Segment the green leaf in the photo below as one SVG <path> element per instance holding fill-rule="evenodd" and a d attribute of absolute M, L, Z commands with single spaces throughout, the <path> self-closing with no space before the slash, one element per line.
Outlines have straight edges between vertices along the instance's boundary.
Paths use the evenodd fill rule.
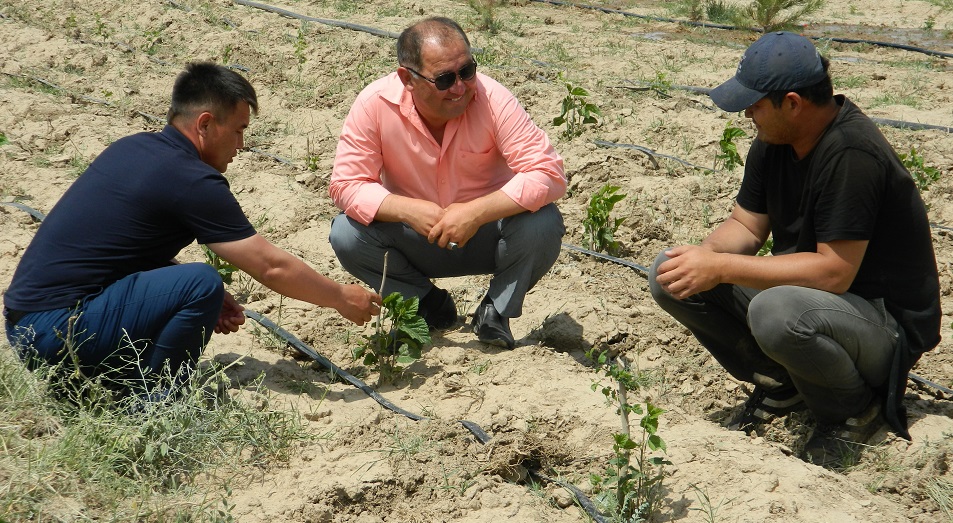
<path fill-rule="evenodd" d="M 427 344 L 431 343 L 431 337 L 429 333 L 429 328 L 424 317 L 416 316 L 410 321 L 405 320 L 400 327 L 399 331 L 421 344 Z"/>

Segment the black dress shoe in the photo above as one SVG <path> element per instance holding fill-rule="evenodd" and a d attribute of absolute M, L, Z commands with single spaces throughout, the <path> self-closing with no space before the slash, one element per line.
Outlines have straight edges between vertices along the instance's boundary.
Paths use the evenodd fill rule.
<path fill-rule="evenodd" d="M 472 323 L 472 330 L 478 337 L 481 342 L 508 349 L 513 349 L 515 346 L 515 342 L 509 326 L 509 319 L 500 315 L 491 301 L 486 298 L 477 309 L 474 315 Z"/>
<path fill-rule="evenodd" d="M 444 330 L 453 326 L 457 320 L 457 310 L 452 298 L 448 291 L 435 286 L 430 292 L 420 300 L 418 310 L 419 315 L 423 317 L 431 330 Z"/>

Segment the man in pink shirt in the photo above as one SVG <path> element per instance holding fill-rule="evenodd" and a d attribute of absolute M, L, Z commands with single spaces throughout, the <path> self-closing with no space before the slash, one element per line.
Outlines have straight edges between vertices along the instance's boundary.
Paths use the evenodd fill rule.
<path fill-rule="evenodd" d="M 428 18 L 405 29 L 397 40 L 398 71 L 369 84 L 358 96 L 347 117 L 339 142 L 329 189 L 331 197 L 343 213 L 333 220 L 329 241 L 345 269 L 381 293 L 400 292 L 404 297 L 420 297 L 420 312 L 431 328 L 446 329 L 457 323 L 456 307 L 448 292 L 432 284 L 431 278 L 492 273 L 489 289 L 475 313 L 471 327 L 481 341 L 506 348 L 515 347 L 508 318 L 520 316 L 525 295 L 556 261 L 565 229 L 561 215 L 554 203 L 567 190 L 563 163 L 544 132 L 534 124 L 514 96 L 493 79 L 477 73 L 468 38 L 458 24 L 447 18 Z M 386 289 L 380 289 L 384 255 L 389 250 Z"/>

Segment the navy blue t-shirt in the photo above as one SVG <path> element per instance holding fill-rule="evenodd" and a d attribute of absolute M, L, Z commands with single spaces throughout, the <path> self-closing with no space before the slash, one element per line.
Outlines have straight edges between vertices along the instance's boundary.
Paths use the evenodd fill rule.
<path fill-rule="evenodd" d="M 76 306 L 78 301 L 131 274 L 168 266 L 181 249 L 196 240 L 201 244 L 236 241 L 250 237 L 256 232 L 231 192 L 226 178 L 214 168 L 201 161 L 194 145 L 174 127 L 166 126 L 161 133 L 140 133 L 120 139 L 108 147 L 70 187 L 49 213 L 22 257 L 4 297 L 5 306 L 15 310 L 33 312 Z"/>
<path fill-rule="evenodd" d="M 843 107 L 810 154 L 797 160 L 791 145 L 770 145 L 756 139 L 749 151 L 745 174 L 737 199 L 739 206 L 752 212 L 768 215 L 773 241 L 773 254 L 780 255 L 796 252 L 816 252 L 817 244 L 841 240 L 865 240 L 869 242 L 859 270 L 848 291 L 867 299 L 882 298 L 887 309 L 903 327 L 912 348 L 919 353 L 938 345 L 941 313 L 938 274 L 926 210 L 914 181 L 875 124 L 845 97 L 838 95 L 835 100 Z"/>

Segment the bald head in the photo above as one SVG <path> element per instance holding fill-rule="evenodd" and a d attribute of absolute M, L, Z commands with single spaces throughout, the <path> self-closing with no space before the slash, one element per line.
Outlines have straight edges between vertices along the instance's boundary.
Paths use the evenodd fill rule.
<path fill-rule="evenodd" d="M 456 41 L 463 41 L 469 49 L 470 43 L 462 28 L 453 20 L 443 17 L 432 17 L 420 21 L 406 28 L 400 35 L 397 41 L 397 53 L 398 63 L 403 66 L 419 69 L 423 67 L 421 52 L 423 45 L 428 42 L 438 45 L 442 45 Z"/>

